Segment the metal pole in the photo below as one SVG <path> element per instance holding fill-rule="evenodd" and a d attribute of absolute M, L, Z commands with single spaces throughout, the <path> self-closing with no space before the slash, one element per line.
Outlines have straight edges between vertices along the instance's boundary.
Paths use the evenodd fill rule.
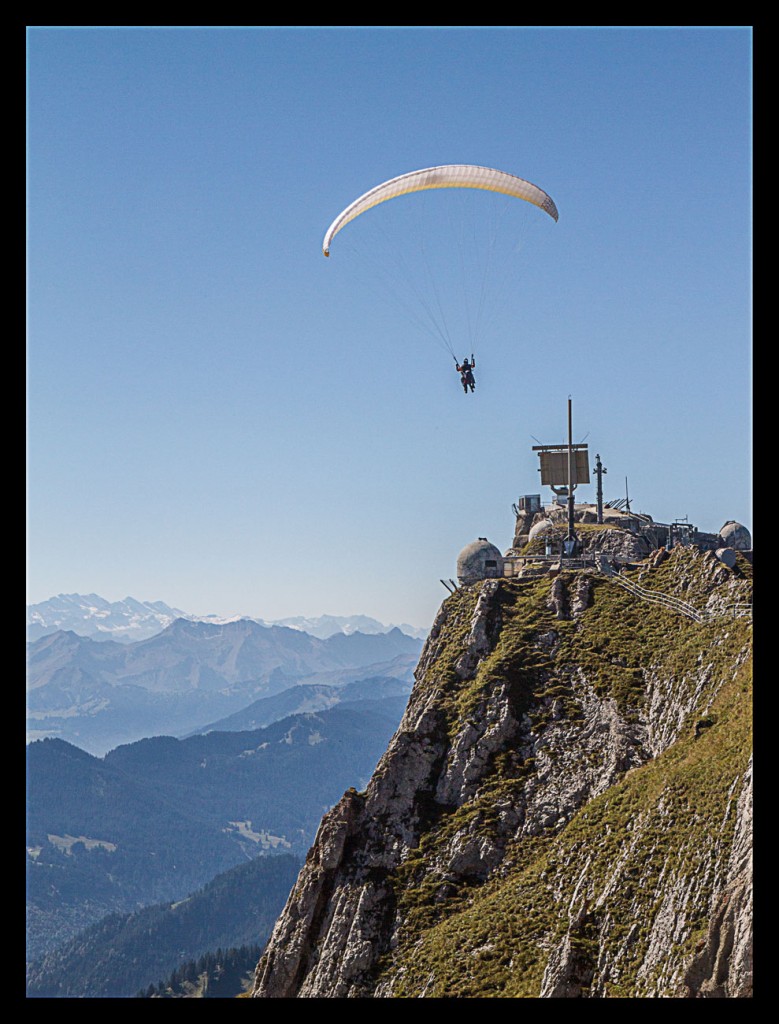
<path fill-rule="evenodd" d="M 596 465 L 595 470 L 597 477 L 597 523 L 603 524 L 603 502 L 602 479 L 602 474 L 607 471 L 602 465 L 599 454 L 596 454 Z"/>
<path fill-rule="evenodd" d="M 572 415 L 572 403 L 569 395 L 568 402 L 568 540 L 573 542 L 574 536 L 574 505 L 573 482 Z M 571 555 L 573 555 L 573 547 L 571 547 Z"/>

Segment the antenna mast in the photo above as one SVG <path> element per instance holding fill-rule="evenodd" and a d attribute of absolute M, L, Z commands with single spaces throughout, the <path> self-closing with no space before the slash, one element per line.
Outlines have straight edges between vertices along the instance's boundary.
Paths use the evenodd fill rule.
<path fill-rule="evenodd" d="M 568 501 L 568 534 L 567 536 L 568 548 L 567 554 L 574 555 L 576 544 L 574 525 L 574 489 L 573 458 L 572 423 L 572 403 L 570 395 L 568 398 L 568 448 L 567 471 Z"/>
<path fill-rule="evenodd" d="M 568 402 L 568 439 L 567 444 L 533 446 L 533 450 L 539 452 L 541 480 L 542 485 L 549 485 L 557 497 L 558 504 L 567 504 L 567 535 L 563 543 L 563 556 L 568 557 L 576 557 L 580 545 L 575 532 L 574 491 L 578 485 L 589 483 L 589 462 L 588 447 L 586 443 L 574 444 L 572 438 L 572 401 L 569 395 Z"/>
<path fill-rule="evenodd" d="M 606 468 L 602 466 L 600 455 L 596 453 L 596 462 L 595 471 L 597 478 L 597 523 L 603 524 L 603 502 L 602 475 L 607 472 Z"/>

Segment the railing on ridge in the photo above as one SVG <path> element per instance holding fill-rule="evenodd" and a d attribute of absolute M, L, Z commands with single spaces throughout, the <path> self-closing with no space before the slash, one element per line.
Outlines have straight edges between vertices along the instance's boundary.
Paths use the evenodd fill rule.
<path fill-rule="evenodd" d="M 649 590 L 617 573 L 611 573 L 610 578 L 625 589 L 647 602 L 659 605 L 690 618 L 699 623 L 706 621 L 709 617 L 708 613 L 700 611 L 681 599 L 656 591 Z"/>
<path fill-rule="evenodd" d="M 752 617 L 752 605 L 747 602 L 740 602 L 725 606 L 722 610 L 698 610 L 688 603 L 677 597 L 648 589 L 622 575 L 611 566 L 606 559 L 601 559 L 599 563 L 600 570 L 615 582 L 636 596 L 651 603 L 658 604 L 701 623 L 723 616 L 742 617 Z"/>

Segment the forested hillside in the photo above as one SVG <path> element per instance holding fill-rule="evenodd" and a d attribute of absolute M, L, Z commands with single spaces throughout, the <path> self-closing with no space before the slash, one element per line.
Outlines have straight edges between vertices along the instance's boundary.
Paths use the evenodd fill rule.
<path fill-rule="evenodd" d="M 198 891 L 180 901 L 150 906 L 131 914 L 110 914 L 28 968 L 28 997 L 128 997 L 157 985 L 176 973 L 171 983 L 175 990 L 178 982 L 195 981 L 194 962 L 205 957 L 209 966 L 202 964 L 195 975 L 211 972 L 213 997 L 228 986 L 227 967 L 222 951 L 244 949 L 244 965 L 247 947 L 259 953 L 299 871 L 300 861 L 289 855 L 257 857 L 222 874 Z M 216 964 L 210 958 L 222 965 L 216 979 Z"/>
<path fill-rule="evenodd" d="M 109 913 L 126 913 L 150 904 L 181 899 L 226 870 L 261 853 L 288 852 L 302 857 L 309 847 L 322 816 L 348 785 L 364 785 L 401 718 L 405 697 L 293 716 L 252 732 L 215 732 L 182 740 L 162 736 L 126 745 L 99 759 L 61 740 L 42 740 L 28 746 L 27 855 L 27 959 L 38 958 Z"/>

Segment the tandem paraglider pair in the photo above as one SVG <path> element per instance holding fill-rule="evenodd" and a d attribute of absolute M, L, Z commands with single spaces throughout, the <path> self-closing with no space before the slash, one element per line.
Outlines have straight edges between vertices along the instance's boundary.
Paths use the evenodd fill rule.
<path fill-rule="evenodd" d="M 554 220 L 558 220 L 557 206 L 548 194 L 530 182 L 509 173 L 483 166 L 466 164 L 450 164 L 426 168 L 397 176 L 371 189 L 356 199 L 339 214 L 327 230 L 322 245 L 323 254 L 328 258 L 334 238 L 345 226 L 365 212 L 384 202 L 410 193 L 441 189 L 482 190 L 502 194 L 525 201 L 537 207 Z M 475 391 L 474 367 L 475 363 L 473 354 L 460 363 L 450 339 L 440 332 L 447 349 L 454 359 L 464 392 Z M 414 292 L 417 292 L 417 281 L 413 280 Z"/>

